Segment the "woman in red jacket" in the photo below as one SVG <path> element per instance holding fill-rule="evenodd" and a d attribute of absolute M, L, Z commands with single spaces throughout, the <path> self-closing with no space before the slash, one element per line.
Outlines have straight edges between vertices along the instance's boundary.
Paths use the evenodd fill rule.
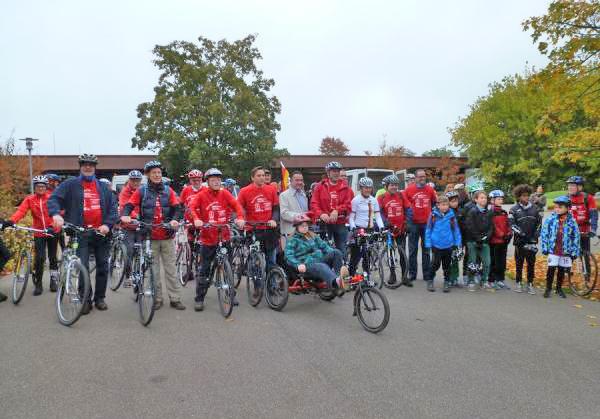
<path fill-rule="evenodd" d="M 48 192 L 48 179 L 44 176 L 35 176 L 32 181 L 34 186 L 34 194 L 27 196 L 9 220 L 16 224 L 30 212 L 33 218 L 33 228 L 43 230 L 52 227 L 52 218 L 48 215 L 47 202 L 50 195 Z M 40 233 L 34 233 L 34 246 L 35 250 L 33 282 L 35 286 L 33 296 L 41 295 L 43 291 L 42 281 L 46 256 L 46 247 L 48 250 L 48 256 L 50 264 L 50 290 L 56 293 L 58 274 L 57 251 L 58 237 L 45 235 Z"/>

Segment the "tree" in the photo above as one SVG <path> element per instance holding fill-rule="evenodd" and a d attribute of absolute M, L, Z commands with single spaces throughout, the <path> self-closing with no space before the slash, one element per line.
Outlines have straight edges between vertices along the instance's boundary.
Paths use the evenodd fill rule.
<path fill-rule="evenodd" d="M 423 153 L 422 154 L 423 157 L 452 157 L 454 156 L 454 152 L 446 146 L 445 147 L 441 147 L 432 149 Z"/>
<path fill-rule="evenodd" d="M 468 116 L 459 120 L 451 132 L 453 144 L 468 153 L 470 166 L 480 167 L 486 182 L 507 187 L 523 182 L 538 183 L 562 182 L 568 174 L 579 173 L 593 176 L 594 170 L 598 170 L 599 161 L 581 156 L 572 156 L 580 158 L 567 159 L 564 154 L 571 141 L 580 136 L 597 134 L 598 110 L 583 105 L 583 97 L 570 108 L 559 113 L 549 112 L 554 103 L 560 99 L 559 92 L 563 89 L 567 75 L 555 75 L 553 84 L 546 80 L 542 81 L 539 73 L 529 72 L 524 75 L 511 76 L 491 85 L 489 94 L 478 99 L 472 106 Z"/>
<path fill-rule="evenodd" d="M 341 156 L 348 155 L 350 151 L 346 144 L 339 138 L 328 136 L 323 138 L 319 147 L 319 151 L 322 155 L 331 156 Z"/>
<path fill-rule="evenodd" d="M 3 199 L 0 199 L 0 217 L 4 217 L 12 214 L 14 208 L 30 191 L 29 164 L 27 156 L 17 154 L 16 142 L 12 135 L 0 145 L 0 172 L 2 175 L 0 178 L 0 194 L 2 194 Z M 34 175 L 40 173 L 43 166 L 42 160 L 35 156 L 32 160 L 32 167 Z"/>
<path fill-rule="evenodd" d="M 395 170 L 405 166 L 402 162 L 402 158 L 415 156 L 415 153 L 402 145 L 389 145 L 385 139 L 380 143 L 376 153 L 372 153 L 368 151 L 365 151 L 365 155 L 372 157 L 377 157 L 377 159 L 372 159 L 371 166 L 375 167 Z"/>
<path fill-rule="evenodd" d="M 153 101 L 141 103 L 137 109 L 139 121 L 136 126 L 136 133 L 132 140 L 133 147 L 158 151 L 168 170 L 170 176 L 175 178 L 193 167 L 205 168 L 218 167 L 228 176 L 244 179 L 248 178 L 250 168 L 259 165 L 270 166 L 275 157 L 287 154 L 286 150 L 276 148 L 276 133 L 281 128 L 275 117 L 282 111 L 279 100 L 269 93 L 275 83 L 273 79 L 265 78 L 256 62 L 262 58 L 258 49 L 254 46 L 255 36 L 249 35 L 243 39 L 232 42 L 222 40 L 215 42 L 203 37 L 198 38 L 199 44 L 177 40 L 167 45 L 157 45 L 153 50 L 155 57 L 154 63 L 161 72 Z"/>

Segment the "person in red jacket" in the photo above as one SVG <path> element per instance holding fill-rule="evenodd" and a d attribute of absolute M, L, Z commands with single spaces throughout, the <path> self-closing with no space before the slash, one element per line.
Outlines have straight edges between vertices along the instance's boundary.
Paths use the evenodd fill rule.
<path fill-rule="evenodd" d="M 222 188 L 221 180 L 222 176 L 221 171 L 215 168 L 210 168 L 205 175 L 209 186 L 194 196 L 190 203 L 189 209 L 194 221 L 194 227 L 202 229 L 201 240 L 201 255 L 202 261 L 196 284 L 195 311 L 202 311 L 204 307 L 204 299 L 210 284 L 208 276 L 211 264 L 215 256 L 219 239 L 219 228 L 213 225 L 227 225 L 221 231 L 221 240 L 225 243 L 229 242 L 231 235 L 228 225 L 234 212 L 237 216 L 235 223 L 240 230 L 244 228 L 243 210 L 241 206 L 227 189 Z"/>
<path fill-rule="evenodd" d="M 405 251 L 406 245 L 406 218 L 405 211 L 410 205 L 399 190 L 399 178 L 394 174 L 384 177 L 383 182 L 386 192 L 377 198 L 381 211 L 384 222 L 387 228 L 391 230 L 399 249 Z M 412 282 L 404 279 L 403 284 L 412 288 Z M 396 282 L 396 277 L 392 275 L 389 281 L 392 284 Z M 406 260 L 400 258 L 400 263 L 406 264 Z M 403 265 L 402 268 L 404 269 L 407 267 Z"/>
<path fill-rule="evenodd" d="M 426 173 L 424 169 L 418 169 L 415 174 L 415 182 L 408 185 L 404 191 L 404 195 L 410 206 L 407 210 L 407 226 L 409 242 L 409 257 L 408 280 L 415 281 L 417 274 L 417 256 L 419 244 L 419 240 L 421 241 L 422 263 L 423 278 L 426 280 L 430 278 L 431 264 L 430 253 L 424 246 L 427 223 L 437 199 L 437 195 L 434 189 L 427 185 L 426 180 Z"/>
<path fill-rule="evenodd" d="M 118 208 L 119 213 L 123 212 L 124 206 L 128 203 L 135 192 L 140 187 L 143 176 L 141 171 L 137 170 L 131 170 L 128 175 L 128 181 L 122 189 L 119 195 Z M 128 255 L 133 255 L 133 247 L 135 240 L 135 233 L 136 227 L 130 223 L 126 224 L 122 222 L 122 226 L 125 233 L 125 243 Z M 125 287 L 131 287 L 131 281 L 129 277 L 130 271 L 130 260 L 128 256 L 127 260 L 126 273 L 126 279 L 123 285 Z M 133 209 L 131 214 L 129 215 L 136 220 L 139 213 L 139 205 Z"/>
<path fill-rule="evenodd" d="M 343 168 L 340 163 L 333 161 L 327 164 L 325 168 L 328 177 L 317 184 L 311 196 L 310 209 L 316 218 L 326 224 L 326 228 L 328 235 L 333 237 L 336 247 L 345 256 L 348 236 L 348 230 L 346 226 L 351 209 L 351 203 L 354 196 L 353 191 L 349 188 L 348 183 L 340 178 L 340 173 Z"/>
<path fill-rule="evenodd" d="M 188 210 L 190 204 L 193 197 L 203 189 L 202 180 L 203 182 L 203 174 L 200 170 L 194 169 L 188 173 L 189 184 L 184 187 L 181 192 L 180 196 L 180 200 L 182 204 L 186 209 L 186 220 L 190 221 L 194 220 Z"/>
<path fill-rule="evenodd" d="M 268 223 L 268 226 L 256 227 L 256 237 L 261 243 L 265 252 L 266 257 L 267 269 L 276 264 L 276 250 L 279 243 L 279 234 L 275 229 L 279 220 L 279 199 L 276 189 L 266 183 L 265 169 L 260 166 L 251 169 L 251 177 L 253 182 L 240 190 L 238 197 L 238 201 L 244 211 L 246 222 L 257 222 Z"/>
<path fill-rule="evenodd" d="M 10 219 L 11 223 L 17 223 L 31 211 L 33 219 L 33 228 L 41 230 L 45 230 L 51 227 L 53 222 L 48 213 L 47 202 L 49 197 L 48 188 L 48 179 L 44 176 L 35 176 L 33 179 L 34 193 L 26 197 Z M 50 288 L 51 292 L 56 292 L 57 288 L 58 270 L 57 253 L 58 237 L 46 235 L 41 233 L 34 233 L 34 250 L 35 248 L 33 283 L 35 287 L 33 295 L 37 296 L 42 294 L 43 290 L 42 281 L 47 247 L 50 271 Z"/>
<path fill-rule="evenodd" d="M 494 226 L 493 233 L 490 239 L 490 256 L 491 262 L 489 279 L 488 280 L 489 284 L 497 289 L 510 289 L 504 282 L 506 269 L 507 251 L 508 245 L 512 237 L 512 231 L 508 213 L 502 207 L 504 200 L 504 193 L 500 190 L 494 190 L 489 193 L 490 203 L 490 208 L 492 212 L 492 221 Z"/>

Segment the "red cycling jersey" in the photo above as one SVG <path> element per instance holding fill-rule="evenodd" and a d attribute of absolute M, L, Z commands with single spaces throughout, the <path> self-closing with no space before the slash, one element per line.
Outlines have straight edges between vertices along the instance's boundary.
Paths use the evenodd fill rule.
<path fill-rule="evenodd" d="M 209 188 L 205 188 L 199 193 L 194 195 L 190 203 L 190 212 L 194 221 L 199 220 L 204 223 L 221 224 L 228 224 L 234 211 L 237 215 L 237 219 L 243 219 L 243 211 L 241 205 L 234 198 L 229 191 L 222 189 L 215 191 Z M 214 227 L 204 227 L 200 236 L 202 244 L 208 246 L 214 246 L 218 244 L 218 229 Z M 222 230 L 222 241 L 230 241 L 230 231 L 228 227 Z"/>
<path fill-rule="evenodd" d="M 393 194 L 386 192 L 384 194 L 379 196 L 378 201 L 382 214 L 389 223 L 391 227 L 394 227 L 394 237 L 404 233 L 406 221 L 405 211 L 410 205 L 401 192 Z"/>
<path fill-rule="evenodd" d="M 588 233 L 591 231 L 590 218 L 590 212 L 597 209 L 594 197 L 594 195 L 581 192 L 570 196 L 571 204 L 570 211 L 578 226 L 581 233 Z M 587 197 L 587 203 L 586 200 L 586 195 Z"/>
<path fill-rule="evenodd" d="M 241 189 L 238 198 L 238 202 L 245 212 L 246 220 L 249 222 L 267 222 L 273 219 L 273 207 L 278 206 L 279 202 L 277 192 L 272 186 L 266 184 L 261 187 L 259 187 L 253 183 Z M 262 226 L 258 229 L 266 229 L 266 226 Z"/>
<path fill-rule="evenodd" d="M 25 217 L 28 211 L 31 211 L 33 222 L 33 228 L 41 230 L 45 230 L 47 228 L 52 226 L 52 218 L 48 215 L 47 202 L 50 196 L 49 192 L 42 195 L 33 194 L 26 197 L 15 212 L 10 219 L 14 223 L 18 223 L 21 219 Z M 34 233 L 34 237 L 44 237 L 44 235 L 40 233 Z"/>
<path fill-rule="evenodd" d="M 412 221 L 416 224 L 425 224 L 428 220 L 432 210 L 433 205 L 436 203 L 437 197 L 435 190 L 428 185 L 419 188 L 416 183 L 412 183 L 404 190 L 404 195 L 409 201 L 412 211 Z"/>

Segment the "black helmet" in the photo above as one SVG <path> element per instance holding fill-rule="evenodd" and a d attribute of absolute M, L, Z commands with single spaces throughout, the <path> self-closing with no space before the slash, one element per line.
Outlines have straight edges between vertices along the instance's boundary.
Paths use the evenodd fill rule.
<path fill-rule="evenodd" d="M 566 183 L 568 184 L 572 184 L 583 185 L 585 182 L 585 178 L 581 176 L 571 176 L 567 179 Z"/>
<path fill-rule="evenodd" d="M 156 168 L 161 168 L 162 170 L 162 165 L 159 161 L 154 160 L 147 162 L 144 166 L 144 172 L 147 173 L 153 169 Z"/>
<path fill-rule="evenodd" d="M 78 161 L 80 166 L 86 163 L 97 165 L 98 163 L 98 159 L 96 155 L 92 154 L 83 154 L 79 156 Z"/>

